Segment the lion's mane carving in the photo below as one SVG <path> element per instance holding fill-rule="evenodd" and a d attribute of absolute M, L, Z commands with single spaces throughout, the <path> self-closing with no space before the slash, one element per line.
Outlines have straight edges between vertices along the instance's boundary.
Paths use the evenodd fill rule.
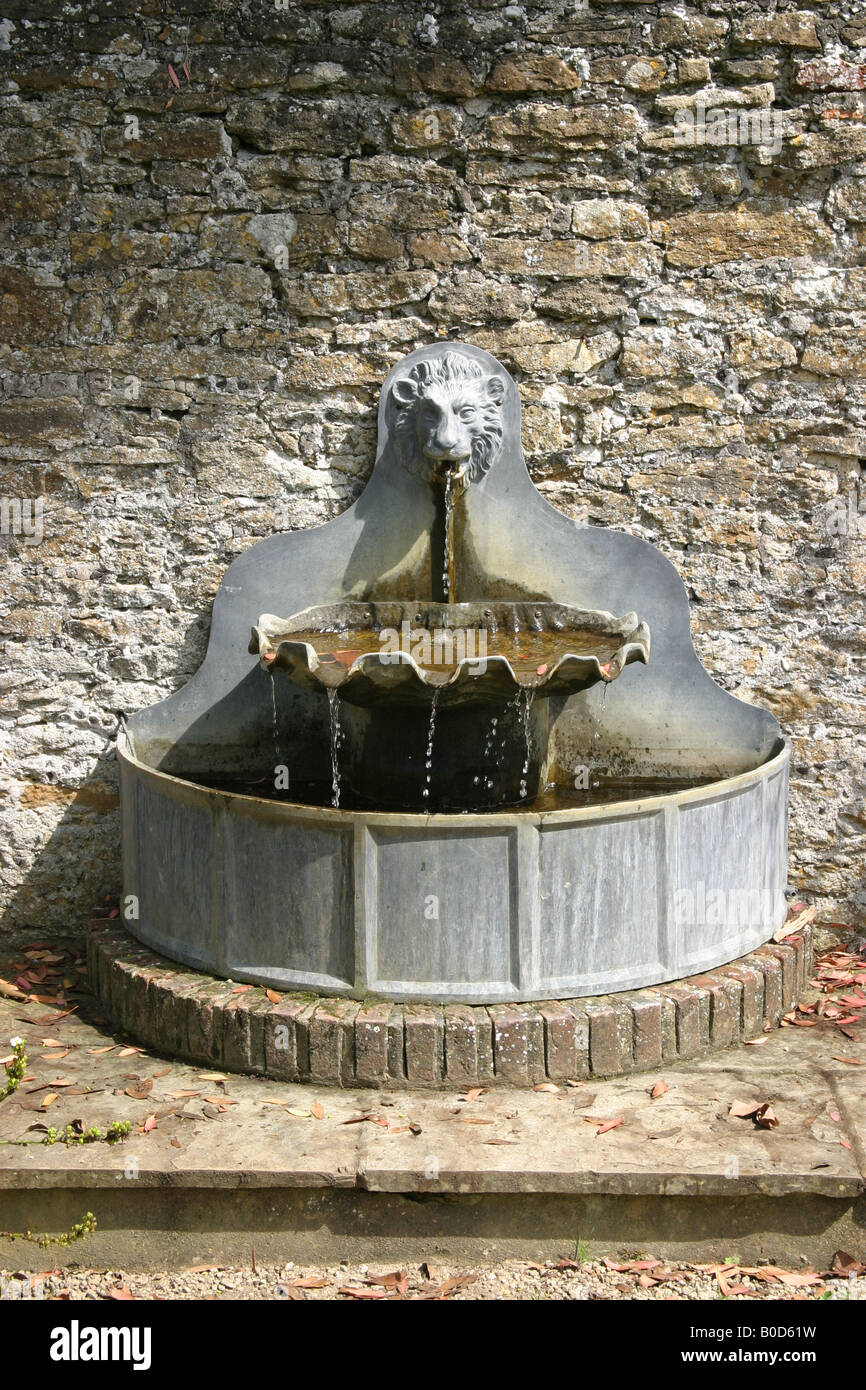
<path fill-rule="evenodd" d="M 393 434 L 401 460 L 409 471 L 420 476 L 444 475 L 447 471 L 463 486 L 484 476 L 498 455 L 503 436 L 502 409 L 506 385 L 501 377 L 489 373 L 475 359 L 450 350 L 443 355 L 417 363 L 407 375 L 396 380 L 390 391 L 396 413 Z"/>

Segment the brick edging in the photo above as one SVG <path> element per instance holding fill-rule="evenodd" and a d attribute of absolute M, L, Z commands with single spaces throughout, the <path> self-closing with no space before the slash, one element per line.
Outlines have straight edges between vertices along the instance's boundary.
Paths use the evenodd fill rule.
<path fill-rule="evenodd" d="M 148 1046 L 175 1057 L 232 1071 L 267 1075 L 275 1080 L 361 1087 L 422 1087 L 512 1084 L 617 1076 L 728 1048 L 776 1026 L 797 1001 L 812 975 L 812 928 L 806 926 L 780 944 L 771 943 L 711 972 L 653 987 L 575 1000 L 481 1006 L 367 1002 L 286 994 L 275 1004 L 259 986 L 241 991 L 230 982 L 181 967 L 146 948 L 113 921 L 92 923 L 87 942 L 90 982 L 114 1024 Z"/>

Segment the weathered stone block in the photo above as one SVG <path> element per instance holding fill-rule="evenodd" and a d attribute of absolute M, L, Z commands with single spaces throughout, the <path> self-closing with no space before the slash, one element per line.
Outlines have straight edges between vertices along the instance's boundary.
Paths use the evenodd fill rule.
<path fill-rule="evenodd" d="M 753 13 L 733 25 L 732 36 L 735 43 L 745 46 L 775 44 L 798 48 L 819 49 L 821 44 L 815 29 L 815 15 L 807 11 L 786 11 L 773 14 Z"/>
<path fill-rule="evenodd" d="M 395 59 L 393 73 L 394 89 L 398 92 L 408 92 L 424 90 L 446 96 L 464 99 L 477 93 L 478 87 L 469 69 L 458 59 L 443 53 Z"/>
<path fill-rule="evenodd" d="M 342 1085 L 351 1084 L 355 1074 L 355 1043 L 354 1024 L 360 1005 L 355 1001 L 335 999 L 323 1001 L 316 1005 L 309 1023 L 309 1061 L 311 1081 Z"/>
<path fill-rule="evenodd" d="M 504 151 L 538 148 L 571 151 L 605 148 L 614 145 L 620 147 L 634 137 L 639 127 L 637 114 L 629 106 L 613 110 L 589 107 L 551 106 L 539 104 L 514 108 L 508 115 L 487 116 L 482 133 L 471 142 L 474 149 Z"/>
<path fill-rule="evenodd" d="M 635 992 L 630 999 L 630 1005 L 633 1015 L 633 1047 L 634 1063 L 637 1070 L 658 1067 L 665 1059 L 665 1022 L 662 997 L 651 990 Z"/>
<path fill-rule="evenodd" d="M 553 1001 L 536 1006 L 544 1024 L 547 1076 L 554 1081 L 586 1078 L 589 1074 L 589 1026 L 584 1007 L 577 1003 L 563 1003 Z"/>
<path fill-rule="evenodd" d="M 445 1074 L 448 1081 L 458 1085 L 473 1085 L 493 1078 L 493 1033 L 491 1020 L 485 1008 L 448 1004 L 444 1010 L 444 1026 Z"/>
<path fill-rule="evenodd" d="M 721 967 L 714 973 L 732 978 L 741 986 L 740 1021 L 741 1035 L 744 1040 L 751 1039 L 759 1035 L 763 1027 L 764 1017 L 764 979 L 763 972 L 755 966 L 741 963 Z"/>
<path fill-rule="evenodd" d="M 485 83 L 486 89 L 498 93 L 521 93 L 575 90 L 582 85 L 580 76 L 574 66 L 553 55 L 541 54 L 528 54 L 514 59 L 501 61 L 494 66 Z"/>
<path fill-rule="evenodd" d="M 344 275 L 310 275 L 286 284 L 285 292 L 286 302 L 293 312 L 305 317 L 323 317 L 349 309 L 353 311 L 388 307 L 425 299 L 435 285 L 437 277 L 432 271 L 420 270 L 382 274 L 375 272 L 354 272 Z"/>
<path fill-rule="evenodd" d="M 530 1007 L 512 1005 L 489 1006 L 488 1011 L 493 1023 L 494 1068 L 497 1079 L 522 1084 L 544 1078 L 544 1037 L 542 1016 Z"/>
<path fill-rule="evenodd" d="M 666 261 L 674 267 L 685 268 L 718 264 L 732 260 L 800 256 L 830 251 L 833 239 L 829 230 L 816 214 L 805 209 L 768 212 L 760 208 L 742 204 L 737 209 L 685 213 L 670 219 L 667 224 L 668 239 L 666 250 Z"/>
<path fill-rule="evenodd" d="M 444 1020 L 441 1008 L 422 1005 L 406 1005 L 404 1009 L 404 1032 L 406 1075 L 410 1082 L 432 1085 L 442 1079 L 444 1072 Z"/>
<path fill-rule="evenodd" d="M 260 991 L 235 996 L 234 1002 L 223 1009 L 223 1063 L 228 1069 L 256 1073 L 264 1072 L 266 1063 L 265 1020 L 272 1006 Z"/>
<path fill-rule="evenodd" d="M 753 963 L 762 971 L 764 978 L 764 1022 L 776 1027 L 783 1012 L 782 975 L 781 963 L 774 955 L 767 953 L 765 948 L 761 948 L 745 958 L 749 964 Z"/>
<path fill-rule="evenodd" d="M 263 1025 L 267 1074 L 277 1079 L 292 1082 L 308 1078 L 310 1071 L 310 1051 L 309 1040 L 310 1022 L 316 1006 L 312 1001 L 285 999 L 278 1004 L 273 1005 L 263 1019 Z"/>
<path fill-rule="evenodd" d="M 789 1011 L 797 1001 L 799 993 L 797 974 L 797 954 L 795 950 L 786 940 L 781 943 L 770 943 L 761 950 L 774 956 L 780 962 L 781 972 L 782 1004 L 783 1011 Z"/>
<path fill-rule="evenodd" d="M 589 1023 L 589 1053 L 591 1073 L 595 1076 L 618 1075 L 632 1070 L 634 1063 L 633 1040 L 634 1020 L 631 1009 L 613 999 L 586 1004 L 586 1012 Z"/>
<path fill-rule="evenodd" d="M 581 279 L 605 276 L 613 278 L 642 278 L 656 273 L 661 268 L 662 254 L 658 248 L 644 243 L 619 241 L 551 240 L 512 238 L 488 238 L 483 251 L 482 268 L 487 271 L 523 275 L 568 277 Z"/>
<path fill-rule="evenodd" d="M 164 271 L 151 271 L 128 279 L 115 292 L 116 331 L 120 338 L 148 341 L 165 341 L 183 333 L 197 339 L 259 317 L 262 304 L 270 296 L 271 286 L 267 274 L 257 267 L 231 264 L 221 272 L 206 270 L 184 271 L 168 274 Z"/>
<path fill-rule="evenodd" d="M 663 985 L 659 991 L 673 1001 L 676 1007 L 676 1021 L 677 1055 L 683 1059 L 699 1055 L 709 1046 L 710 1026 L 710 993 L 689 981 L 679 985 Z"/>

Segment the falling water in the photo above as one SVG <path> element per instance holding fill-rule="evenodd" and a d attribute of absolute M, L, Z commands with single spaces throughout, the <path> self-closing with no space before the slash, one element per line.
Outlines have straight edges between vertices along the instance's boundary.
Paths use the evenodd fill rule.
<path fill-rule="evenodd" d="M 487 733 L 482 755 L 482 763 L 488 765 L 492 762 L 499 763 L 499 758 L 496 751 L 496 742 L 498 731 L 498 717 L 495 713 L 491 718 L 491 723 Z M 473 777 L 474 785 L 479 786 L 482 782 L 488 791 L 493 789 L 493 777 L 478 774 Z M 504 750 L 506 740 L 503 738 L 499 748 Z"/>
<path fill-rule="evenodd" d="M 276 689 L 275 674 L 272 667 L 269 672 L 271 687 L 272 729 L 275 764 L 275 776 L 276 774 L 276 769 L 281 763 L 280 754 L 276 696 Z"/>
<path fill-rule="evenodd" d="M 425 801 L 429 799 L 433 762 L 433 752 L 437 706 L 439 691 L 439 687 L 435 687 L 433 691 L 428 728 L 428 733 L 425 757 L 425 785 L 422 791 L 422 797 Z"/>
<path fill-rule="evenodd" d="M 531 755 L 530 718 L 535 692 L 535 687 L 524 687 L 522 691 L 523 699 L 523 726 L 525 749 L 525 757 L 521 775 L 520 794 L 521 800 L 527 796 L 527 781 L 530 767 Z"/>
<path fill-rule="evenodd" d="M 444 599 L 448 603 L 451 598 L 451 557 L 453 540 L 452 535 L 452 490 L 453 482 L 451 473 L 449 470 L 445 475 L 444 496 L 445 522 L 444 550 L 442 580 Z"/>
<path fill-rule="evenodd" d="M 337 690 L 333 687 L 328 689 L 330 725 L 330 742 L 332 777 L 332 806 L 339 809 L 340 799 L 339 751 L 342 741 L 342 734 L 340 726 L 339 710 Z"/>

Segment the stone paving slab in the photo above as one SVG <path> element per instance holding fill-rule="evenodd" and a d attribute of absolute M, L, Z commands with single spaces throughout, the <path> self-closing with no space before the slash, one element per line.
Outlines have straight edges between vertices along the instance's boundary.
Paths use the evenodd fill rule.
<path fill-rule="evenodd" d="M 217 1251 L 237 1258 L 251 1239 L 257 1251 L 291 1249 L 300 1258 L 382 1242 L 381 1250 L 407 1255 L 434 1231 L 442 1249 L 482 1257 L 485 1250 L 563 1251 L 563 1232 L 589 1229 L 611 1249 L 633 1248 L 641 1232 L 671 1253 L 721 1251 L 727 1232 L 738 1232 L 745 1249 L 780 1258 L 802 1248 L 812 1260 L 828 1259 L 839 1245 L 862 1255 L 866 1210 L 866 1101 L 860 1068 L 834 1059 L 844 1054 L 866 1064 L 866 1047 L 827 1027 L 778 1029 L 761 1043 L 608 1080 L 590 1077 L 544 1090 L 502 1085 L 474 1094 L 462 1084 L 435 1091 L 353 1089 L 278 1081 L 168 1059 L 143 1047 L 130 1053 L 131 1040 L 100 1019 L 98 1001 L 70 990 L 74 1013 L 0 997 L 0 1039 L 23 1036 L 29 1061 L 26 1081 L 0 1105 L 0 1229 L 63 1230 L 90 1208 L 101 1222 L 89 1259 L 134 1267 L 158 1244 L 162 1259 L 191 1264 Z M 120 1145 L 43 1145 L 44 1125 L 60 1128 L 79 1119 L 87 1126 L 128 1119 L 134 1132 Z M 780 1124 L 769 1132 L 728 1114 L 732 1101 L 771 1102 Z M 20 1261 L 19 1246 L 0 1242 L 0 1264 Z M 501 1235 L 512 1227 L 523 1232 L 516 1246 Z M 669 1088 L 655 1100 L 649 1093 L 659 1079 Z M 145 1087 L 142 1100 L 126 1092 Z M 604 1122 L 623 1122 L 601 1134 Z"/>

